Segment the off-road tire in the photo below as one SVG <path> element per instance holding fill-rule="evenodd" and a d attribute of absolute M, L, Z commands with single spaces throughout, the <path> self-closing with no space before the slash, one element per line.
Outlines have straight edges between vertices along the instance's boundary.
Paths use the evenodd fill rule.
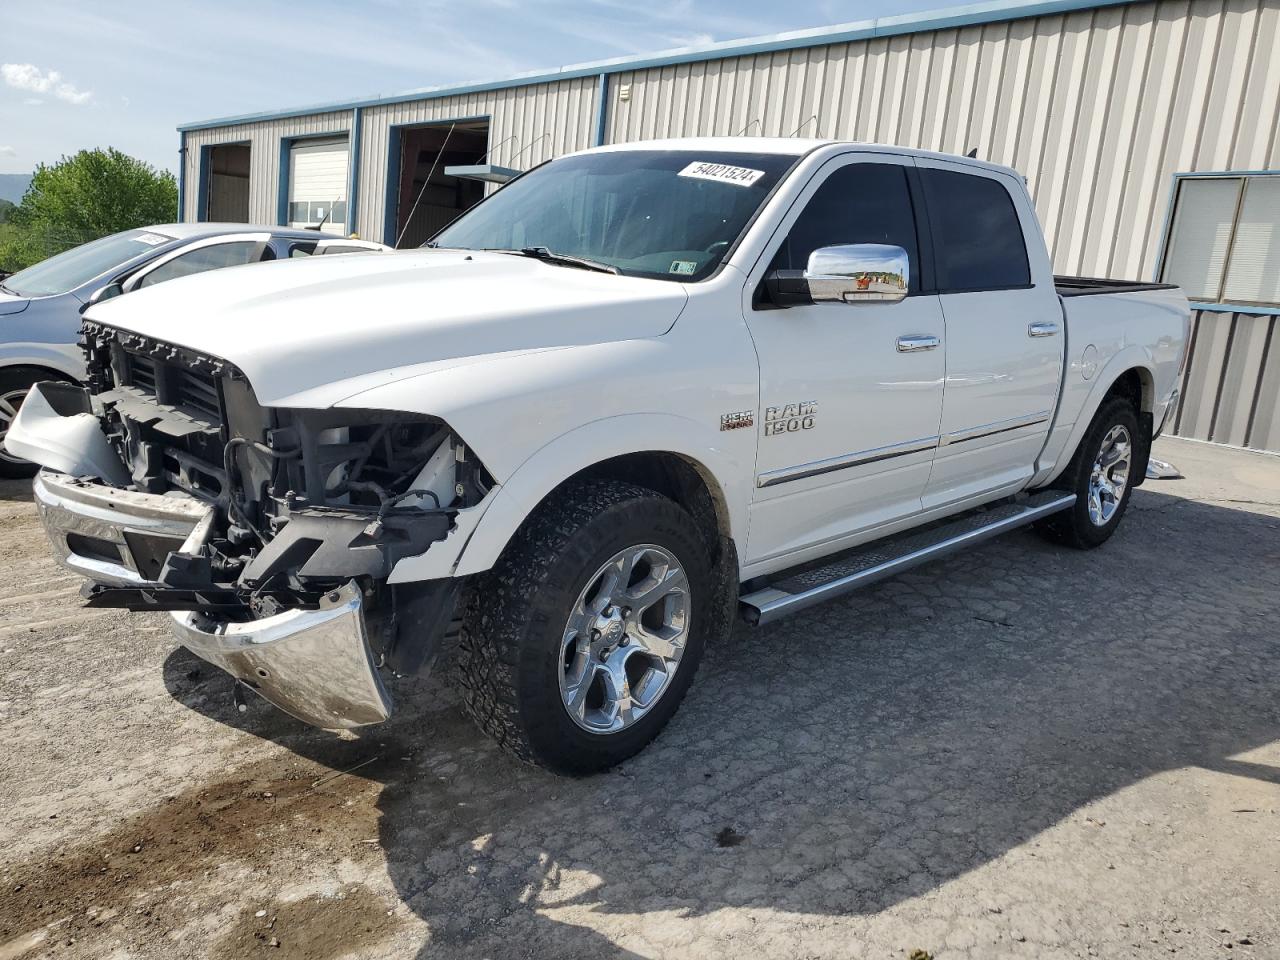
<path fill-rule="evenodd" d="M 1140 434 L 1137 412 L 1130 401 L 1121 396 L 1105 401 L 1095 416 L 1068 465 L 1052 487 L 1075 493 L 1076 500 L 1072 507 L 1036 523 L 1035 528 L 1046 540 L 1079 549 L 1091 549 L 1099 546 L 1113 535 L 1127 508 L 1134 486 L 1133 468 L 1141 460 L 1136 449 L 1130 454 L 1130 475 L 1114 513 L 1104 525 L 1097 525 L 1091 520 L 1089 510 L 1089 487 L 1092 468 L 1104 439 L 1112 428 L 1119 425 L 1127 429 L 1134 445 L 1147 442 Z"/>
<path fill-rule="evenodd" d="M 16 366 L 0 369 L 0 399 L 11 405 L 13 397 L 20 392 L 25 393 L 35 383 L 50 380 L 61 380 L 65 378 L 52 376 L 46 371 L 31 367 Z M 0 478 L 12 479 L 33 477 L 40 467 L 28 461 L 15 459 L 0 449 Z M 7 431 L 9 415 L 5 410 L 3 428 Z"/>
<path fill-rule="evenodd" d="M 641 751 L 673 717 L 694 677 L 713 619 L 713 580 L 705 542 L 687 510 L 652 490 L 626 482 L 594 480 L 573 483 L 555 494 L 525 522 L 492 570 L 474 579 L 465 593 L 457 668 L 465 707 L 481 729 L 517 758 L 561 773 L 580 775 L 606 770 Z M 660 699 L 630 726 L 611 734 L 593 734 L 574 723 L 560 697 L 561 645 L 568 614 L 593 573 L 616 552 L 638 544 L 654 544 L 674 553 L 688 577 L 690 615 L 688 636 L 679 666 Z"/>

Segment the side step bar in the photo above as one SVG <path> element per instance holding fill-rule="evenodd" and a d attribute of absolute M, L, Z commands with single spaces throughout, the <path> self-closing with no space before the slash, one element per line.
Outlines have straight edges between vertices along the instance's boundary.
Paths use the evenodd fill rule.
<path fill-rule="evenodd" d="M 1045 490 L 1020 500 L 985 509 L 929 529 L 872 543 L 833 562 L 781 578 L 767 587 L 740 597 L 742 615 L 749 624 L 762 625 L 844 594 L 870 585 L 927 562 L 949 555 L 1070 507 L 1074 504 L 1077 495 Z"/>

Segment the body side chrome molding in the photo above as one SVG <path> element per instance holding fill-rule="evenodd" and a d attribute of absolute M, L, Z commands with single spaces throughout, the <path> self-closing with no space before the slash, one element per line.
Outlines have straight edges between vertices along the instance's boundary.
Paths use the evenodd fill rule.
<path fill-rule="evenodd" d="M 782 483 L 801 479 L 934 449 L 938 445 L 939 437 L 933 436 L 851 453 L 774 470 L 761 474 L 757 478 L 757 488 L 764 488 Z"/>
<path fill-rule="evenodd" d="M 954 431 L 943 436 L 938 446 L 960 443 L 1048 422 L 1051 417 L 1051 411 L 1045 410 L 1040 412 Z"/>
<path fill-rule="evenodd" d="M 760 474 L 757 478 L 757 488 L 762 489 L 779 484 L 872 463 L 1007 432 L 1048 422 L 1051 417 L 1051 410 L 955 431 L 944 436 L 927 437 L 777 469 Z"/>

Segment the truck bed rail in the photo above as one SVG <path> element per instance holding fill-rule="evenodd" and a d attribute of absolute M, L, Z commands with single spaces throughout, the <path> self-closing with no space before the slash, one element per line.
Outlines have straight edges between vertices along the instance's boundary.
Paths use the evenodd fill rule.
<path fill-rule="evenodd" d="M 1054 275 L 1055 291 L 1062 297 L 1069 297 L 1129 293 L 1157 290 L 1176 289 L 1176 285 L 1163 283 L 1088 277 L 1060 276 Z"/>

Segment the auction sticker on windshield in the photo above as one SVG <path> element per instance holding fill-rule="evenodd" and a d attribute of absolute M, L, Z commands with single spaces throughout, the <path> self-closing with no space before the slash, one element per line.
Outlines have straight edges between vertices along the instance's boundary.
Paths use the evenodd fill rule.
<path fill-rule="evenodd" d="M 168 238 L 155 234 L 149 233 L 145 233 L 135 238 L 139 241 L 150 246 L 156 246 L 168 242 Z"/>
<path fill-rule="evenodd" d="M 764 171 L 718 163 L 701 161 L 695 161 L 679 172 L 679 176 L 733 184 L 740 186 L 749 187 L 764 175 Z"/>

